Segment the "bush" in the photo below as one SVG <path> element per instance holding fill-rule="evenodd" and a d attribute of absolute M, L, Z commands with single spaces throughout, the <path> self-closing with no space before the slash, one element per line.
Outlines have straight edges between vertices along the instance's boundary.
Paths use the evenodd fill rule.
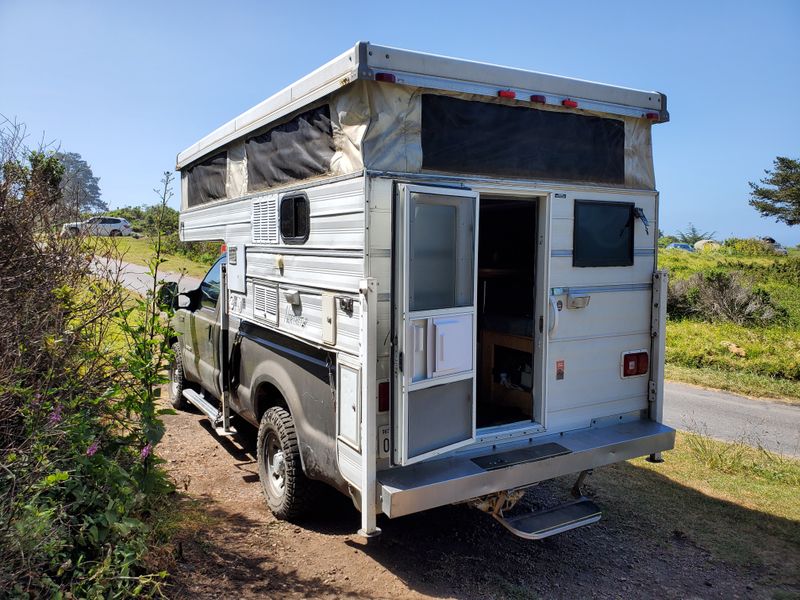
<path fill-rule="evenodd" d="M 786 311 L 773 302 L 768 292 L 754 287 L 738 272 L 731 273 L 717 270 L 704 273 L 697 273 L 688 279 L 672 281 L 669 286 L 667 309 L 668 315 L 673 318 L 692 317 L 714 322 L 729 322 L 741 325 L 754 325 L 763 326 L 786 318 Z"/>
<path fill-rule="evenodd" d="M 729 254 L 745 256 L 772 256 L 776 253 L 762 241 L 756 238 L 728 238 L 723 243 L 723 250 Z"/>
<path fill-rule="evenodd" d="M 157 592 L 164 573 L 149 574 L 145 566 L 152 516 L 171 487 L 152 451 L 163 433 L 154 400 L 163 379 L 164 337 L 168 332 L 152 301 L 131 305 L 128 295 L 115 278 L 116 268 L 105 269 L 94 257 L 109 250 L 108 239 L 61 238 L 55 225 L 65 212 L 58 189 L 59 165 L 48 152 L 29 152 L 22 146 L 18 128 L 7 125 L 0 132 L 0 315 L 0 473 L 0 597 L 125 597 Z"/>

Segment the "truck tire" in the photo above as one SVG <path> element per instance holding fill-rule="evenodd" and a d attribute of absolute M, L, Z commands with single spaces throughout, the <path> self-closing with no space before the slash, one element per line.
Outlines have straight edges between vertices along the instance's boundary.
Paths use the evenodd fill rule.
<path fill-rule="evenodd" d="M 169 392 L 171 405 L 176 409 L 185 409 L 187 404 L 182 391 L 188 387 L 188 383 L 185 378 L 182 362 L 182 352 L 180 342 L 175 342 L 171 347 L 173 354 L 173 359 L 169 368 Z"/>
<path fill-rule="evenodd" d="M 115 229 L 110 232 L 110 236 L 112 237 L 116 237 L 121 236 L 121 231 Z"/>
<path fill-rule="evenodd" d="M 78 236 L 80 234 L 80 230 L 77 228 L 73 227 L 69 229 L 70 235 L 72 235 L 74 237 Z"/>
<path fill-rule="evenodd" d="M 315 482 L 307 478 L 302 469 L 299 446 L 294 424 L 291 416 L 283 407 L 272 407 L 265 412 L 260 422 L 257 441 L 259 479 L 262 484 L 269 508 L 277 518 L 284 520 L 292 520 L 304 514 L 310 506 Z"/>

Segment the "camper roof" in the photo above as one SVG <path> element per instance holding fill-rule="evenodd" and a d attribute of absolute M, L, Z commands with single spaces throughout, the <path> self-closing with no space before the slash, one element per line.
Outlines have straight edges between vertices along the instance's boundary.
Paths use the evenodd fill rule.
<path fill-rule="evenodd" d="M 565 77 L 376 45 L 368 42 L 358 42 L 354 47 L 220 127 L 177 155 L 177 169 L 181 169 L 236 139 L 272 123 L 359 79 L 385 81 L 419 87 L 495 97 L 499 96 L 620 115 L 646 118 L 654 122 L 669 121 L 665 95 L 658 92 L 638 90 Z"/>

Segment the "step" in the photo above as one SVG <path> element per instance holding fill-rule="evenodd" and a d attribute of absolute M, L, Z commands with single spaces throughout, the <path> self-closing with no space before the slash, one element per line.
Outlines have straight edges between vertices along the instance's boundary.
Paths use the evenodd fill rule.
<path fill-rule="evenodd" d="M 507 517 L 499 515 L 493 515 L 503 526 L 516 535 L 525 539 L 538 540 L 597 522 L 601 519 L 602 514 L 600 508 L 590 500 L 584 498 L 551 509 Z"/>
<path fill-rule="evenodd" d="M 189 402 L 199 409 L 210 421 L 216 427 L 221 416 L 220 411 L 214 406 L 208 402 L 202 394 L 190 389 L 183 389 L 183 397 Z"/>

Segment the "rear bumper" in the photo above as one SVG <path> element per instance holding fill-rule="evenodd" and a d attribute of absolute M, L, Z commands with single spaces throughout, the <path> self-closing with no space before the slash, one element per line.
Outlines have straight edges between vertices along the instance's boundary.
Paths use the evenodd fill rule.
<path fill-rule="evenodd" d="M 382 512 L 391 517 L 397 517 L 502 491 L 522 487 L 557 477 L 671 449 L 674 445 L 675 432 L 672 428 L 646 419 L 599 428 L 593 428 L 543 437 L 515 444 L 505 444 L 493 451 L 483 448 L 458 454 L 448 458 L 382 471 L 377 474 Z M 570 453 L 494 470 L 485 470 L 473 462 L 473 458 L 502 453 L 511 450 L 544 444 L 552 441 L 568 449 Z"/>

